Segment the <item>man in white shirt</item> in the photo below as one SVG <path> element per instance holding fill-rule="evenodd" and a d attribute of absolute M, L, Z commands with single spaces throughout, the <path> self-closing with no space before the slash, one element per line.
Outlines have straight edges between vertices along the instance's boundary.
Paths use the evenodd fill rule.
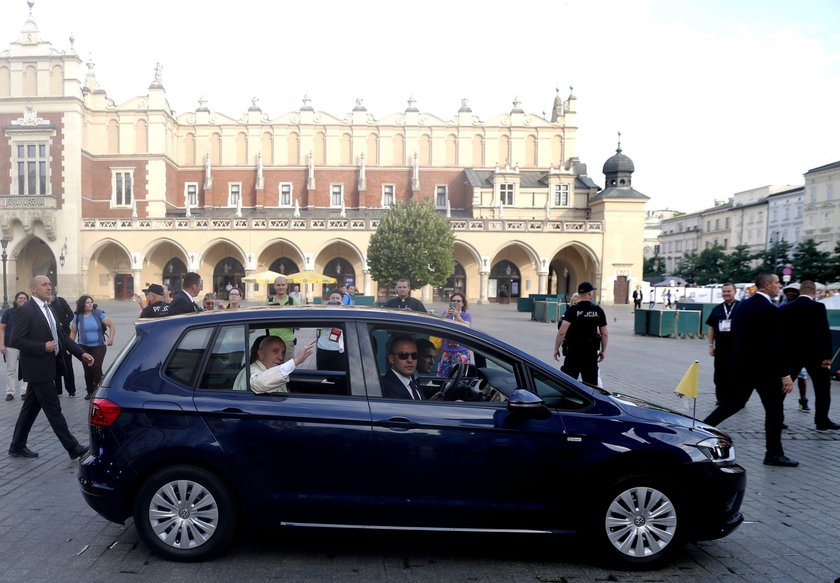
<path fill-rule="evenodd" d="M 312 354 L 315 343 L 314 340 L 308 344 L 292 359 L 285 362 L 286 345 L 284 341 L 276 336 L 268 336 L 261 341 L 257 354 L 257 360 L 250 365 L 250 390 L 255 393 L 288 393 L 287 383 L 289 379 L 289 375 Z M 245 388 L 245 376 L 242 370 L 234 383 L 234 390 L 241 390 Z"/>

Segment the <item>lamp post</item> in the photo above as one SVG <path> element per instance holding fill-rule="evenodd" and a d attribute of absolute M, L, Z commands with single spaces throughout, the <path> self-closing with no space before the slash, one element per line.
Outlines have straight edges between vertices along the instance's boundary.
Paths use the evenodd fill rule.
<path fill-rule="evenodd" d="M 5 312 L 9 307 L 7 292 L 7 262 L 8 256 L 6 250 L 9 242 L 4 236 L 0 241 L 0 245 L 2 245 L 2 254 L 0 257 L 2 259 L 3 281 L 3 295 L 2 312 Z"/>

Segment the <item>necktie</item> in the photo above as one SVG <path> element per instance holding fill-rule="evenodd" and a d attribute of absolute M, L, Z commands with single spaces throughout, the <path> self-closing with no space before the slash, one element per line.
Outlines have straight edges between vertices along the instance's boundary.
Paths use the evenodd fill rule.
<path fill-rule="evenodd" d="M 421 400 L 421 397 L 415 382 L 412 378 L 409 383 L 410 392 L 411 392 L 413 399 L 417 400 Z"/>
<path fill-rule="evenodd" d="M 47 320 L 51 330 L 52 337 L 56 344 L 56 348 L 54 352 L 57 354 L 58 352 L 59 340 L 57 332 L 56 324 L 48 304 L 44 302 L 43 307 L 45 311 L 45 316 Z"/>

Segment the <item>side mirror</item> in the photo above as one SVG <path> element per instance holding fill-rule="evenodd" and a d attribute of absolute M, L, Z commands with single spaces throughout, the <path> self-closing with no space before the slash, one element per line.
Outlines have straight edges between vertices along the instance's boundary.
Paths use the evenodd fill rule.
<path fill-rule="evenodd" d="M 508 410 L 512 412 L 525 412 L 539 410 L 545 407 L 543 399 L 531 392 L 524 389 L 517 389 L 513 391 L 508 400 Z"/>

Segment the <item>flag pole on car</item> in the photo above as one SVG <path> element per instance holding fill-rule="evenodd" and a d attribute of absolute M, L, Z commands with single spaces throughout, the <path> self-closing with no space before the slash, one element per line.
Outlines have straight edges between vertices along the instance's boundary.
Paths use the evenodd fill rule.
<path fill-rule="evenodd" d="M 695 360 L 689 367 L 674 391 L 681 398 L 684 396 L 694 399 L 694 404 L 692 416 L 692 428 L 696 420 L 696 408 L 699 385 L 699 361 Z"/>

